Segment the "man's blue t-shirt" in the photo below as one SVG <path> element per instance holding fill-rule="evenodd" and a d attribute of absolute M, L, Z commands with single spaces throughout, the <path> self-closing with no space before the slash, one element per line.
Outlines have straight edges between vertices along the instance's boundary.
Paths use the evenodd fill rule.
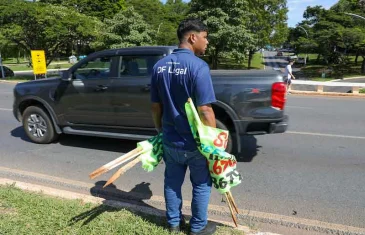
<path fill-rule="evenodd" d="M 168 146 L 179 149 L 193 151 L 197 149 L 196 141 L 194 140 L 187 118 L 185 110 L 185 104 L 190 96 L 196 107 L 216 102 L 215 95 L 212 84 L 209 67 L 206 62 L 195 56 L 191 50 L 187 49 L 175 49 L 173 53 L 163 58 L 154 65 L 151 81 L 151 101 L 155 103 L 161 103 L 163 107 L 163 116 L 162 120 L 163 130 L 163 143 Z"/>

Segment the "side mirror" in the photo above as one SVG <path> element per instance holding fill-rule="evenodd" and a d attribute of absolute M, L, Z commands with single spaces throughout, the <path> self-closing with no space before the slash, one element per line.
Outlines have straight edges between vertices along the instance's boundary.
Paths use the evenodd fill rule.
<path fill-rule="evenodd" d="M 72 79 L 72 72 L 71 74 L 68 70 L 66 71 L 62 71 L 61 74 L 62 72 L 61 76 L 61 80 L 64 81 L 71 81 Z"/>

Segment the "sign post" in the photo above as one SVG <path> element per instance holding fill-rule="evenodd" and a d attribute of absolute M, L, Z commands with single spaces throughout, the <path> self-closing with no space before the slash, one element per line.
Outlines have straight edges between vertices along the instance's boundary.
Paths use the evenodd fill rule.
<path fill-rule="evenodd" d="M 34 75 L 36 80 L 36 75 L 38 75 L 45 74 L 45 78 L 47 72 L 45 55 L 44 50 L 32 50 L 31 53 L 33 69 Z"/>

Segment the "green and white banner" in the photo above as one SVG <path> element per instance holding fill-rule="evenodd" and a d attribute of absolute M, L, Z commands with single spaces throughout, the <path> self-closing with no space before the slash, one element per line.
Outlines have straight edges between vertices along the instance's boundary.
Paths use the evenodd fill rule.
<path fill-rule="evenodd" d="M 162 137 L 162 133 L 160 133 L 153 138 L 137 143 L 137 148 L 142 148 L 142 152 L 140 156 L 139 157 L 141 161 L 142 165 L 142 168 L 149 172 L 154 170 L 161 161 L 163 156 L 163 148 Z"/>
<path fill-rule="evenodd" d="M 222 194 L 228 192 L 233 187 L 241 183 L 242 178 L 240 174 L 237 172 L 236 167 L 237 162 L 235 156 L 224 151 L 227 145 L 229 133 L 228 131 L 210 127 L 203 124 L 200 119 L 196 109 L 190 98 L 189 101 L 185 104 L 185 108 L 189 123 L 195 140 L 196 140 L 198 149 L 207 159 L 210 173 L 214 187 Z M 143 169 L 150 171 L 154 170 L 162 159 L 163 152 L 162 133 L 148 140 L 137 143 L 137 146 L 143 149 L 140 157 Z"/>
<path fill-rule="evenodd" d="M 242 178 L 240 174 L 237 172 L 236 167 L 237 162 L 235 156 L 224 151 L 227 145 L 229 133 L 228 131 L 206 126 L 201 121 L 197 111 L 192 101 L 190 100 L 185 104 L 185 108 L 191 129 L 199 150 L 207 159 L 208 164 L 214 187 L 222 194 L 228 192 L 233 187 L 241 183 Z"/>

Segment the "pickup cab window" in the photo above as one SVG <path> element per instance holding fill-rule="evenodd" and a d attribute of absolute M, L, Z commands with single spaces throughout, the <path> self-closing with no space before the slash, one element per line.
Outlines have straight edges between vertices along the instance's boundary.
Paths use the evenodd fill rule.
<path fill-rule="evenodd" d="M 140 55 L 132 56 L 134 55 L 129 55 L 127 56 L 121 56 L 120 58 L 120 62 L 119 71 L 120 77 L 141 76 L 148 76 L 152 74 L 153 67 L 156 63 L 156 62 L 164 56 L 160 55 Z"/>
<path fill-rule="evenodd" d="M 75 79 L 79 79 L 83 80 L 88 79 L 97 79 L 106 78 L 110 77 L 110 74 L 112 62 L 112 57 L 98 57 L 83 63 L 80 67 L 75 70 L 73 74 Z"/>

